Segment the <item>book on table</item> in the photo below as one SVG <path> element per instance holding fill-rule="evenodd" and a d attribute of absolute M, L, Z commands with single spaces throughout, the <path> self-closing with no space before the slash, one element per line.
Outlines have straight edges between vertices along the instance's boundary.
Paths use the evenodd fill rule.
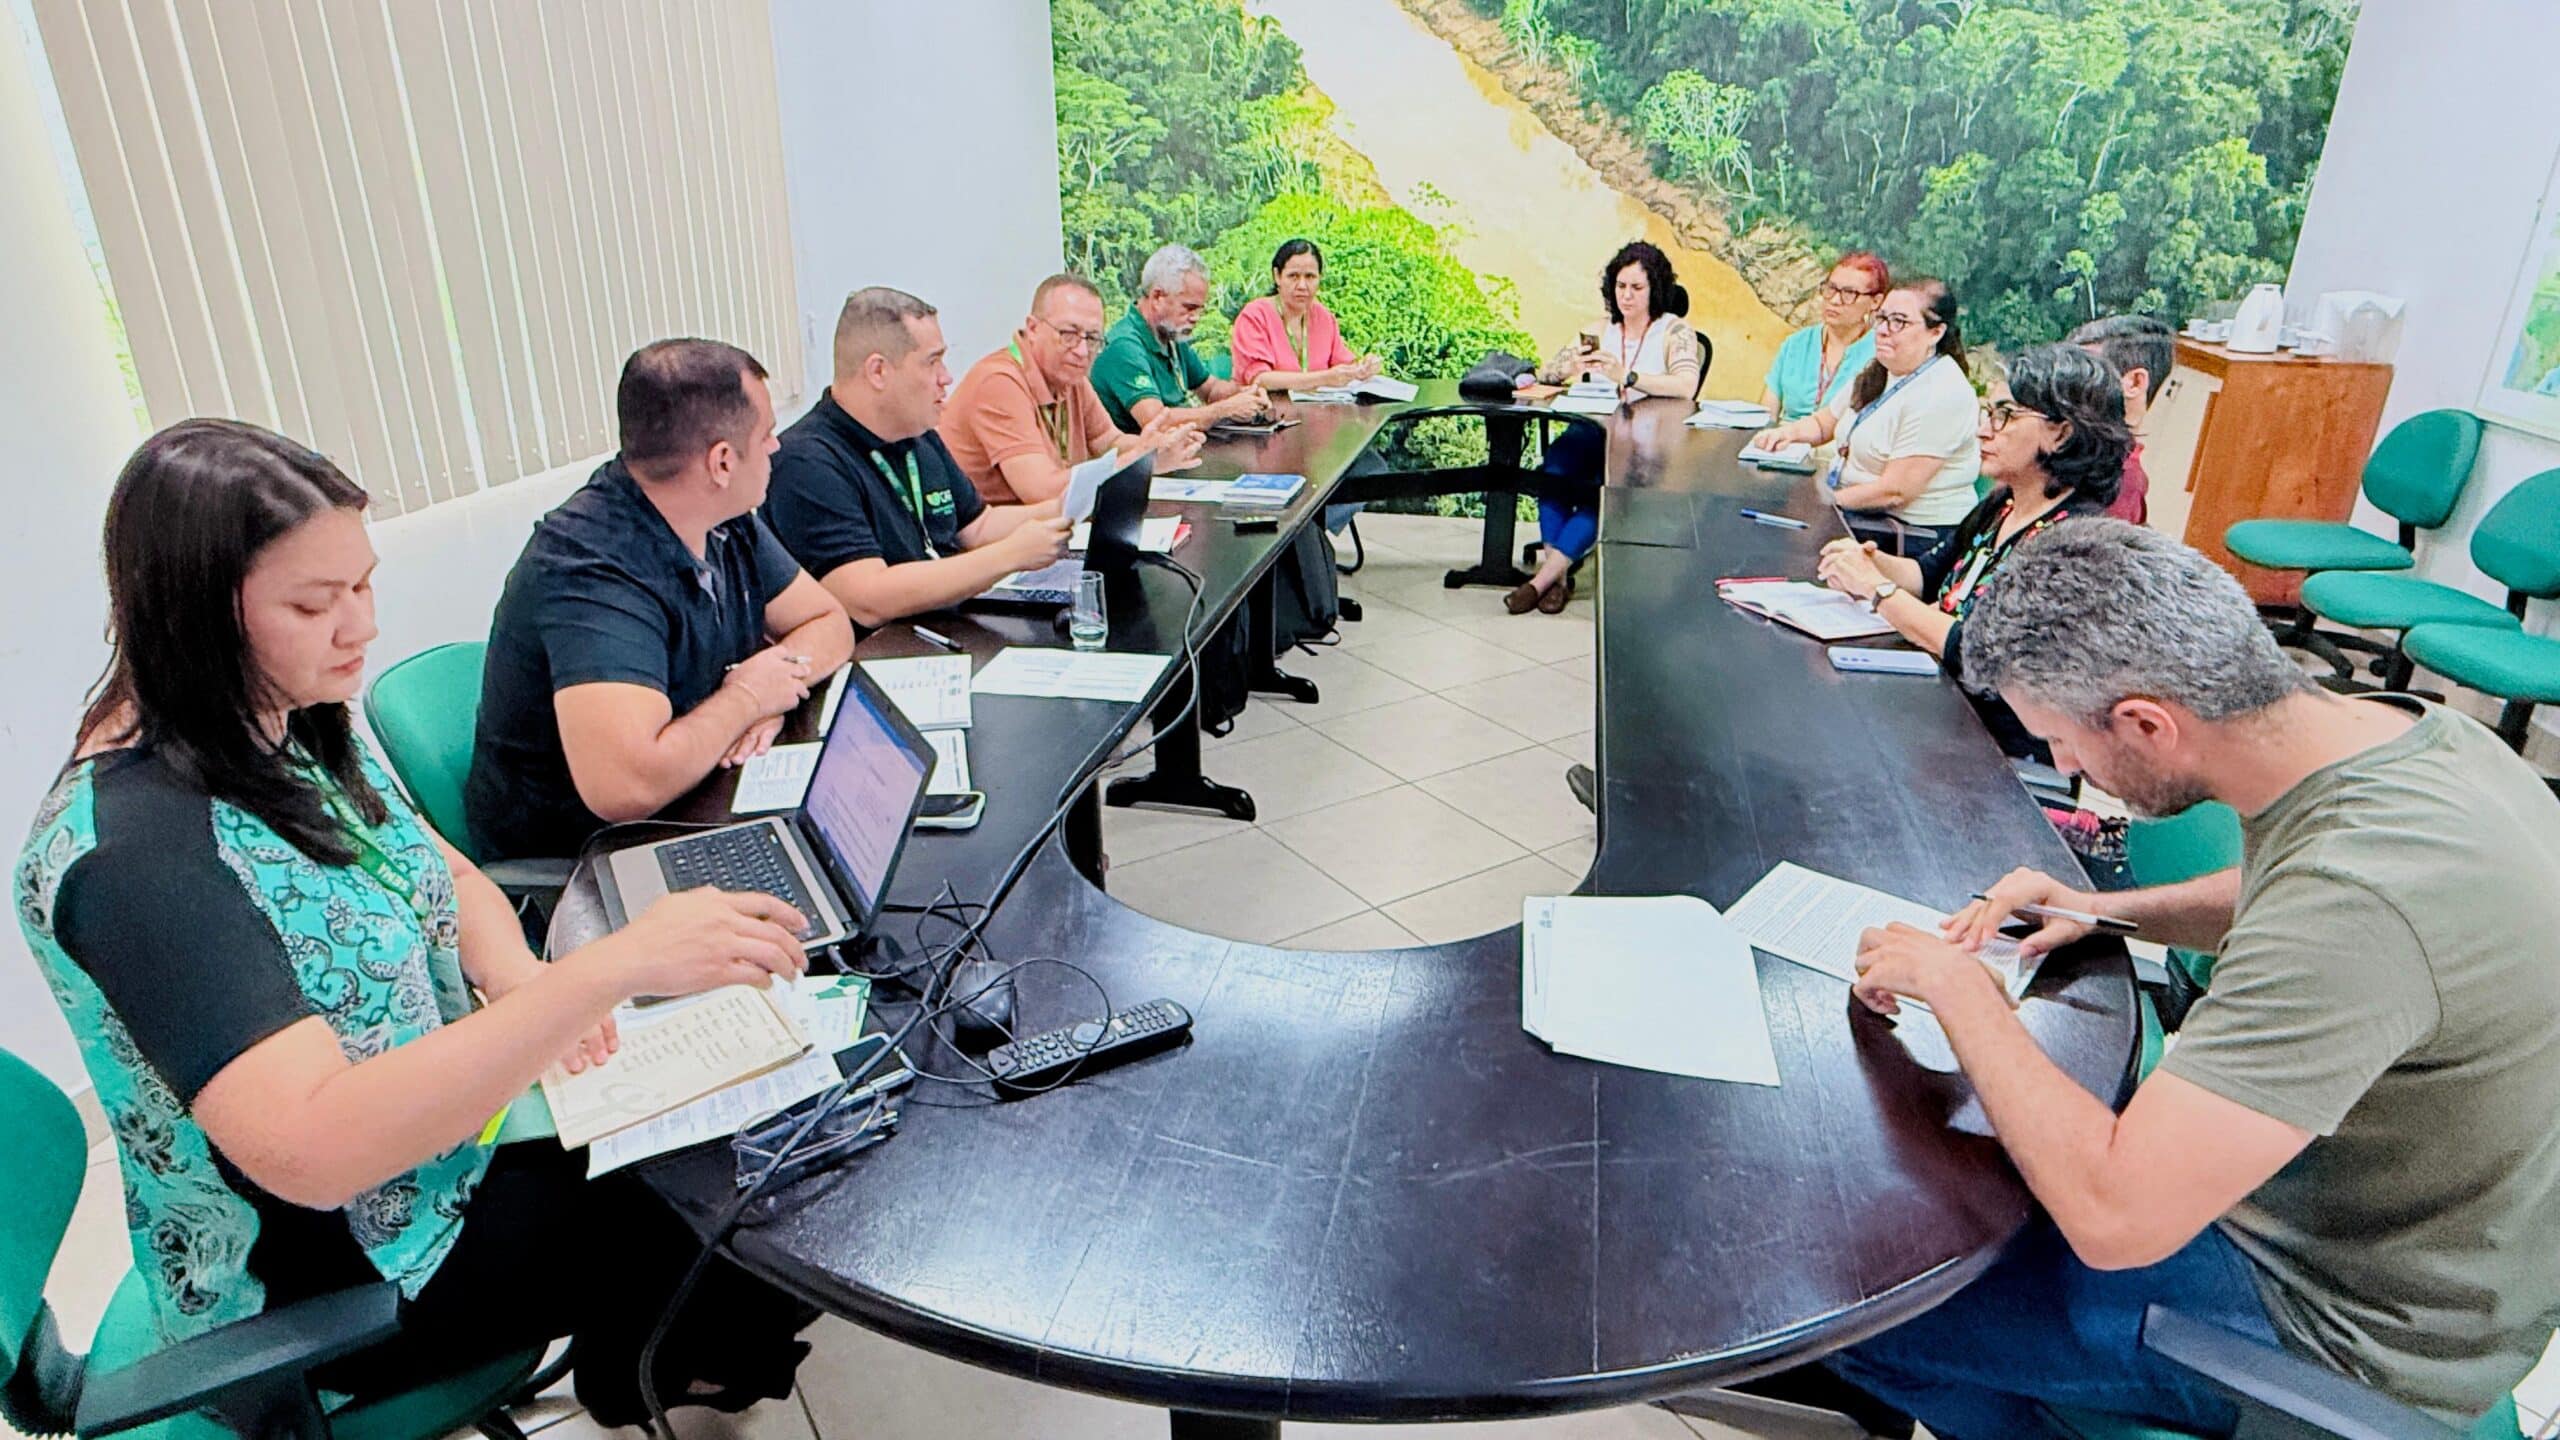
<path fill-rule="evenodd" d="M 1249 473 L 1238 476 L 1220 498 L 1220 503 L 1227 505 L 1273 507 L 1287 504 L 1306 484 L 1305 476 L 1295 474 Z"/>
<path fill-rule="evenodd" d="M 794 1063 L 812 1049 L 801 1027 L 767 990 L 737 984 L 622 1017 L 621 1047 L 607 1063 L 572 1074 L 556 1064 L 540 1077 L 539 1085 L 562 1144 L 572 1149 L 663 1115 L 713 1092 Z"/>
<path fill-rule="evenodd" d="M 1862 603 L 1846 595 L 1812 583 L 1780 580 L 1724 580 L 1717 582 L 1718 597 L 1742 609 L 1782 623 L 1827 642 L 1893 633 L 1893 625 Z"/>

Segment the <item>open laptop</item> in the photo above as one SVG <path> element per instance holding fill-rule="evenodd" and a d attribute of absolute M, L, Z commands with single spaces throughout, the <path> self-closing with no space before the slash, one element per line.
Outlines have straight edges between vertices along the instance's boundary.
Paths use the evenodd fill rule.
<path fill-rule="evenodd" d="M 802 803 L 798 810 L 613 852 L 605 859 L 603 892 L 609 918 L 617 928 L 663 894 L 703 886 L 771 893 L 797 908 L 808 922 L 799 939 L 811 951 L 863 935 L 876 918 L 902 848 L 919 811 L 935 761 L 933 747 L 858 664 L 844 671 L 845 698 L 825 739 Z"/>
<path fill-rule="evenodd" d="M 1139 456 L 1101 482 L 1094 499 L 1087 548 L 1082 558 L 1070 555 L 1038 570 L 1010 574 L 976 598 L 973 603 L 1054 608 L 1071 604 L 1077 578 L 1088 569 L 1107 574 L 1134 568 L 1151 487 L 1153 456 L 1151 452 Z"/>

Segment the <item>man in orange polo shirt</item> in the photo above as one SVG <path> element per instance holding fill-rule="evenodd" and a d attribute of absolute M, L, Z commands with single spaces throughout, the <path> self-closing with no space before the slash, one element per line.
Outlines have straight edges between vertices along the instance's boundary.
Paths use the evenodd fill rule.
<path fill-rule="evenodd" d="M 1202 439 L 1196 425 L 1152 423 L 1134 437 L 1115 428 L 1086 375 L 1104 336 L 1103 305 L 1097 289 L 1078 276 L 1057 273 L 1036 288 L 1029 316 L 1009 344 L 974 363 L 952 394 L 937 431 L 983 498 L 993 503 L 1035 503 L 1063 493 L 1071 467 L 1111 450 L 1128 459 L 1153 450 L 1158 472 L 1182 469 L 1196 459 Z"/>

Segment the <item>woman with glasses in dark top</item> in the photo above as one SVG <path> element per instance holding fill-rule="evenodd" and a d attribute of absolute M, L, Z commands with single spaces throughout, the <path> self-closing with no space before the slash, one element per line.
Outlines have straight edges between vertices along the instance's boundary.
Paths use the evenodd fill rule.
<path fill-rule="evenodd" d="M 619 1004 L 798 974 L 800 918 L 774 898 L 699 890 L 660 899 L 619 932 L 546 964 L 531 953 L 508 901 L 401 798 L 351 722 L 375 625 L 365 493 L 323 456 L 271 432 L 227 420 L 185 420 L 146 440 L 116 480 L 104 529 L 113 654 L 60 779 L 39 807 L 14 875 L 19 922 L 73 1032 L 118 1146 L 136 1273 L 164 1343 L 348 1287 L 395 1281 L 405 1297 L 398 1336 L 314 1371 L 315 1385 L 365 1400 L 568 1336 L 579 1397 L 606 1426 L 645 1421 L 637 1377 L 641 1348 L 700 1248 L 688 1225 L 632 1174 L 587 1178 L 584 1158 L 526 1121 L 541 1108 L 528 1090 L 549 1067 L 612 1066 Z M 788 1394 L 812 1312 L 723 1261 L 713 1261 L 659 1353 L 654 1380 L 665 1403 L 733 1409 Z"/>
<path fill-rule="evenodd" d="M 1766 376 L 1761 404 L 1780 422 L 1799 420 L 1843 398 L 1875 357 L 1874 317 L 1892 286 L 1888 265 L 1871 251 L 1851 251 L 1836 260 L 1819 292 L 1820 320 L 1790 335 L 1781 345 Z"/>
<path fill-rule="evenodd" d="M 1904 638 L 1939 658 L 1945 671 L 1960 678 L 1963 619 L 1996 583 L 1998 569 L 2017 545 L 2070 518 L 2102 515 L 2114 499 L 2131 442 L 2119 379 L 2107 363 L 2076 346 L 2053 343 L 2018 354 L 1979 412 L 1978 435 L 1983 470 L 1995 487 L 1928 551 L 1914 558 L 1883 553 L 1874 541 L 1834 540 L 1822 552 L 1817 573 L 1827 585 L 1868 604 Z M 1976 704 L 2005 751 L 2015 756 L 2045 757 L 2005 705 L 1977 697 Z"/>

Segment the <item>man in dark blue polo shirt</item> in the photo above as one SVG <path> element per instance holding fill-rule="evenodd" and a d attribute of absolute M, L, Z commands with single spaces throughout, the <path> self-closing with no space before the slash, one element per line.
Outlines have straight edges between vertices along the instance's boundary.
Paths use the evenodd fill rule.
<path fill-rule="evenodd" d="M 933 429 L 952 384 L 936 310 L 921 299 L 887 287 L 871 287 L 849 296 L 836 327 L 832 384 L 811 410 L 782 434 L 762 517 L 793 555 L 861 625 L 872 626 L 965 601 L 1009 574 L 1046 566 L 1062 556 L 1072 525 L 1060 517 L 1058 497 L 1032 505 L 987 505 Z"/>
<path fill-rule="evenodd" d="M 841 606 L 799 568 L 753 513 L 768 489 L 776 422 L 763 367 L 744 351 L 718 342 L 678 338 L 645 346 L 625 363 L 617 395 L 622 451 L 540 522 L 510 574 L 493 618 L 465 810 L 484 858 L 572 855 L 603 824 L 650 817 L 711 773 L 769 749 L 785 715 L 852 654 L 853 632 Z"/>

